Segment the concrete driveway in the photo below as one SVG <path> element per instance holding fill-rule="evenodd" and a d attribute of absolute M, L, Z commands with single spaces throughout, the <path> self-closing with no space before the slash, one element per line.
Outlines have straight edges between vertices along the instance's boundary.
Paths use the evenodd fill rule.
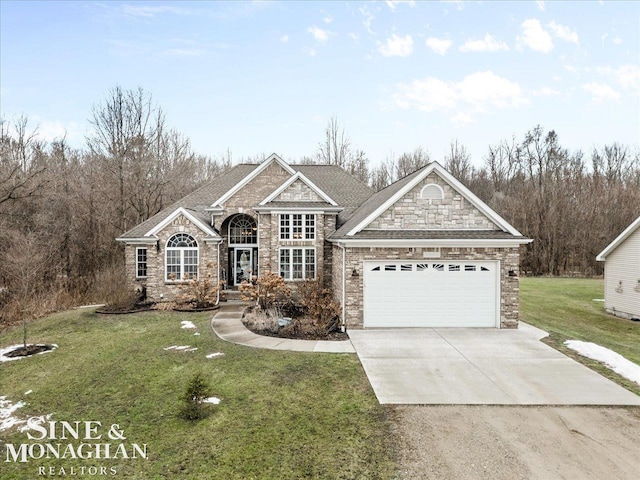
<path fill-rule="evenodd" d="M 349 335 L 380 404 L 428 404 L 545 405 L 640 405 L 640 397 L 623 388 L 539 341 L 546 333 L 523 323 L 517 330 L 453 328 L 419 329 L 382 329 L 349 331 Z"/>

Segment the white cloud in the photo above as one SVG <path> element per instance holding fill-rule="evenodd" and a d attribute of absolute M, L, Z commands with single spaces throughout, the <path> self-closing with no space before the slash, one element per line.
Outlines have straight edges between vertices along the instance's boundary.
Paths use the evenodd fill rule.
<path fill-rule="evenodd" d="M 287 43 L 289 40 L 289 36 L 285 34 L 284 34 L 280 36 L 280 41 L 283 43 Z"/>
<path fill-rule="evenodd" d="M 455 5 L 457 10 L 459 11 L 463 10 L 464 6 L 464 2 L 461 0 L 441 0 L 441 3 L 450 4 L 451 4 Z"/>
<path fill-rule="evenodd" d="M 483 39 L 475 40 L 469 39 L 458 49 L 462 52 L 489 52 L 508 51 L 509 49 L 508 45 L 504 42 L 500 42 L 495 39 L 488 33 L 486 33 Z"/>
<path fill-rule="evenodd" d="M 563 65 L 563 67 L 565 70 L 571 73 L 577 73 L 578 71 L 578 69 L 574 66 L 567 64 Z"/>
<path fill-rule="evenodd" d="M 426 46 L 436 53 L 440 55 L 445 55 L 447 51 L 451 46 L 453 42 L 447 39 L 441 39 L 434 37 L 429 37 L 426 41 Z"/>
<path fill-rule="evenodd" d="M 309 47 L 305 48 L 305 52 L 311 57 L 315 57 L 316 55 L 316 50 L 312 48 L 307 48 Z"/>
<path fill-rule="evenodd" d="M 582 87 L 584 90 L 592 95 L 592 101 L 595 103 L 600 103 L 606 100 L 620 101 L 620 94 L 616 91 L 610 86 L 606 84 L 596 83 L 598 82 L 591 82 L 593 83 L 583 84 Z"/>
<path fill-rule="evenodd" d="M 577 32 L 571 30 L 569 27 L 558 24 L 553 21 L 546 25 L 551 29 L 553 33 L 556 37 L 566 41 L 574 44 L 579 45 L 579 40 Z"/>
<path fill-rule="evenodd" d="M 329 16 L 328 16 L 323 19 L 324 23 L 329 24 L 333 22 L 333 18 Z"/>
<path fill-rule="evenodd" d="M 613 43 L 616 45 L 621 45 L 623 43 L 623 39 L 621 37 L 617 36 L 615 38 L 614 36 Z"/>
<path fill-rule="evenodd" d="M 372 29 L 371 26 L 372 22 L 375 17 L 374 16 L 369 10 L 367 6 L 363 6 L 359 8 L 359 11 L 364 18 L 363 23 L 368 33 L 373 35 L 375 34 Z"/>
<path fill-rule="evenodd" d="M 314 39 L 320 43 L 325 44 L 328 42 L 329 36 L 329 32 L 325 30 L 319 28 L 314 25 L 310 27 L 306 30 L 314 37 Z"/>
<path fill-rule="evenodd" d="M 531 92 L 535 95 L 540 96 L 555 96 L 560 94 L 560 92 L 556 90 L 549 87 L 542 87 L 540 90 Z"/>
<path fill-rule="evenodd" d="M 523 35 L 516 38 L 519 46 L 523 45 L 535 51 L 546 53 L 550 52 L 553 48 L 553 43 L 550 34 L 542 28 L 540 22 L 536 19 L 526 19 L 521 25 Z"/>
<path fill-rule="evenodd" d="M 181 15 L 187 15 L 191 13 L 187 10 L 182 8 L 166 5 L 159 5 L 155 6 L 147 5 L 128 5 L 126 3 L 123 7 L 123 11 L 125 15 L 152 18 L 159 14 L 166 13 Z"/>
<path fill-rule="evenodd" d="M 174 49 L 169 49 L 164 52 L 165 55 L 179 56 L 183 56 L 187 57 L 192 56 L 199 56 L 203 54 L 205 50 L 199 49 L 172 48 Z"/>
<path fill-rule="evenodd" d="M 545 11 L 545 1 L 541 0 L 537 0 L 536 3 L 538 7 L 541 11 Z"/>
<path fill-rule="evenodd" d="M 475 119 L 468 114 L 463 112 L 460 113 L 452 117 L 451 120 L 457 127 L 463 127 L 471 123 L 475 123 L 476 121 Z"/>
<path fill-rule="evenodd" d="M 401 37 L 393 33 L 392 36 L 387 39 L 385 43 L 381 44 L 377 50 L 385 57 L 396 56 L 404 57 L 412 54 L 413 50 L 413 39 L 408 33 L 405 37 Z"/>
<path fill-rule="evenodd" d="M 386 0 L 386 3 L 389 8 L 393 11 L 395 11 L 398 5 L 403 4 L 409 5 L 412 9 L 415 5 L 415 0 Z"/>
<path fill-rule="evenodd" d="M 620 85 L 625 88 L 634 88 L 637 90 L 640 86 L 640 66 L 632 64 L 627 64 L 620 67 L 614 71 L 617 80 Z"/>
<path fill-rule="evenodd" d="M 462 122 L 466 117 L 471 122 L 471 112 L 485 112 L 492 108 L 516 108 L 529 102 L 518 84 L 496 75 L 490 71 L 473 73 L 459 82 L 445 81 L 433 77 L 429 77 L 419 80 L 415 80 L 409 84 L 399 84 L 393 98 L 396 104 L 402 108 L 416 108 L 423 111 L 430 112 L 434 111 L 449 112 L 457 110 L 457 123 Z M 464 113 L 467 117 L 459 116 Z"/>

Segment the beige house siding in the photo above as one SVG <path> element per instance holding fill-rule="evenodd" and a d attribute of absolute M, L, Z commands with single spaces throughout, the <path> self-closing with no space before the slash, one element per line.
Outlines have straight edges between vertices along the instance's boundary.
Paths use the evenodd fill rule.
<path fill-rule="evenodd" d="M 508 272 L 518 273 L 519 250 L 516 246 L 511 248 L 441 248 L 439 260 L 498 260 L 500 264 L 500 328 L 517 328 L 519 312 L 519 276 L 510 276 Z M 428 248 L 357 248 L 347 247 L 346 256 L 346 301 L 345 312 L 347 328 L 363 329 L 363 298 L 364 290 L 363 279 L 364 275 L 363 268 L 364 261 L 371 260 L 401 259 L 406 260 L 424 260 L 425 254 L 429 258 L 432 252 L 427 252 Z"/>
<path fill-rule="evenodd" d="M 605 266 L 605 308 L 608 312 L 619 316 L 640 318 L 640 227 L 606 257 Z"/>
<path fill-rule="evenodd" d="M 433 172 L 366 227 L 365 229 L 441 229 L 445 230 L 464 229 L 473 229 L 494 230 L 499 229 L 494 223 L 445 182 L 440 176 Z M 443 200 L 421 198 L 421 191 L 427 184 L 437 184 L 445 191 Z"/>

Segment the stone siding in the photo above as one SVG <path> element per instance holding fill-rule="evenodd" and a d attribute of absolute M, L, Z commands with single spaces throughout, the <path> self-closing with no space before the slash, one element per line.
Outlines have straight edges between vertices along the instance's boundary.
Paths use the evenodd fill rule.
<path fill-rule="evenodd" d="M 310 201 L 317 202 L 322 200 L 317 193 L 302 181 L 298 179 L 290 185 L 281 193 L 277 196 L 276 200 L 281 201 L 291 201 L 308 202 Z"/>
<path fill-rule="evenodd" d="M 173 222 L 157 234 L 160 247 L 159 252 L 155 245 L 147 245 L 147 277 L 136 279 L 136 261 L 135 257 L 137 245 L 127 245 L 125 251 L 126 268 L 129 285 L 133 288 L 146 288 L 147 298 L 152 301 L 172 300 L 180 291 L 179 286 L 180 282 L 165 280 L 165 250 L 168 239 L 176 233 L 187 233 L 194 237 L 198 244 L 198 272 L 199 278 L 209 273 L 217 280 L 217 244 L 206 244 L 203 240 L 205 234 L 181 214 Z"/>
<path fill-rule="evenodd" d="M 490 230 L 499 229 L 496 225 L 435 173 L 432 173 L 365 228 L 367 229 L 442 229 L 446 230 L 461 229 L 479 229 Z M 444 199 L 429 199 L 421 198 L 421 189 L 428 184 L 437 184 L 444 190 Z"/>
<path fill-rule="evenodd" d="M 509 271 L 518 272 L 519 252 L 517 247 L 511 248 L 441 248 L 438 260 L 499 260 L 501 269 L 500 274 L 500 324 L 501 328 L 517 328 L 519 309 L 519 281 L 518 276 L 509 276 Z M 362 263 L 366 260 L 384 260 L 388 259 L 425 260 L 424 252 L 428 249 L 418 248 L 356 248 L 348 247 L 346 254 L 346 300 L 345 311 L 347 328 L 363 329 L 363 298 L 364 290 L 363 279 L 364 275 Z M 358 275 L 353 275 L 354 270 Z"/>

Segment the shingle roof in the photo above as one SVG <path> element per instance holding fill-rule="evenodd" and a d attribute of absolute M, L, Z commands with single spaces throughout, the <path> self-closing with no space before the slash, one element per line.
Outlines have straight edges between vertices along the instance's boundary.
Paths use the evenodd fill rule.
<path fill-rule="evenodd" d="M 259 166 L 259 164 L 238 164 L 214 180 L 165 208 L 157 214 L 123 234 L 120 238 L 141 238 L 156 225 L 160 223 L 179 207 L 187 208 L 194 216 L 209 224 L 209 213 L 205 210 Z M 344 209 L 338 216 L 338 224 L 342 224 L 354 210 L 373 194 L 373 190 L 338 166 L 334 165 L 290 165 L 294 170 L 299 171 L 327 194 Z"/>
<path fill-rule="evenodd" d="M 407 184 L 412 181 L 414 177 L 420 173 L 422 168 L 411 174 L 397 181 L 374 194 L 365 201 L 331 237 L 334 238 L 343 238 L 352 229 L 365 219 L 379 207 Z"/>
<path fill-rule="evenodd" d="M 240 164 L 233 167 L 228 171 L 224 173 L 211 182 L 203 186 L 167 207 L 141 224 L 139 224 L 122 235 L 121 238 L 137 238 L 142 237 L 150 230 L 169 216 L 174 211 L 179 207 L 183 207 L 191 212 L 198 218 L 207 223 L 210 221 L 209 216 L 205 210 L 208 207 L 217 199 L 229 190 L 239 182 L 258 166 L 255 164 Z"/>

